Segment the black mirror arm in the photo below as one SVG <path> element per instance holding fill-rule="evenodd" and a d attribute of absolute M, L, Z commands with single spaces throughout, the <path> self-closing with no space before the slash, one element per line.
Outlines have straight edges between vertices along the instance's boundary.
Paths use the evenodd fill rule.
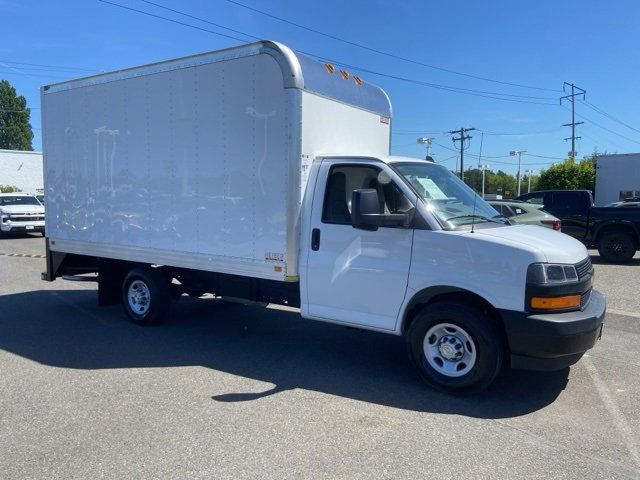
<path fill-rule="evenodd" d="M 362 214 L 361 218 L 365 220 L 367 224 L 378 226 L 399 226 L 408 227 L 410 223 L 411 215 L 408 213 L 403 213 L 401 214 Z"/>

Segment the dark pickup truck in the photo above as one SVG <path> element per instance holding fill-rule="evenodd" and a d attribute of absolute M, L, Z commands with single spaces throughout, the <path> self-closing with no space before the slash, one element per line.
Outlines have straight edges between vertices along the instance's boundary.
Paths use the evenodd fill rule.
<path fill-rule="evenodd" d="M 586 190 L 549 190 L 533 192 L 519 196 L 518 200 L 538 205 L 543 205 L 543 210 L 559 218 L 563 224 L 560 231 L 582 241 L 588 248 L 597 248 L 602 258 L 607 261 L 618 263 L 629 262 L 640 247 L 640 208 L 594 207 L 591 192 Z"/>

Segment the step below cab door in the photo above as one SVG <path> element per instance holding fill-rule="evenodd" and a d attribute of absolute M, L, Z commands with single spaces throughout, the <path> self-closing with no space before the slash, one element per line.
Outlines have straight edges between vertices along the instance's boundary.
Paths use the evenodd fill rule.
<path fill-rule="evenodd" d="M 413 229 L 404 226 L 379 227 L 375 230 L 354 229 L 351 220 L 352 190 L 363 189 L 377 189 L 380 213 L 402 213 L 413 209 L 416 199 L 410 189 L 399 180 L 391 169 L 383 163 L 367 163 L 334 159 L 325 159 L 320 166 L 314 193 L 309 234 L 309 246 L 306 273 L 306 292 L 309 317 L 377 329 L 394 330 L 400 309 L 406 293 L 411 259 Z"/>

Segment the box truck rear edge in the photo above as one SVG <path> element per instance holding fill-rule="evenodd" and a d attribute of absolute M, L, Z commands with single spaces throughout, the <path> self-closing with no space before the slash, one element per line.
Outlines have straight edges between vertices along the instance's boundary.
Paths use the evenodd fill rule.
<path fill-rule="evenodd" d="M 424 380 L 438 389 L 475 392 L 489 385 L 503 366 L 534 369 L 559 369 L 575 363 L 600 337 L 605 313 L 604 297 L 592 288 L 593 269 L 584 245 L 560 233 L 536 227 L 510 224 L 443 166 L 416 159 L 390 156 L 391 104 L 384 91 L 357 76 L 299 54 L 276 42 L 263 41 L 228 49 L 87 77 L 41 88 L 47 219 L 47 271 L 42 278 L 52 281 L 61 276 L 79 279 L 97 273 L 99 305 L 122 303 L 126 313 L 135 323 L 148 324 L 163 319 L 174 296 L 211 294 L 298 307 L 305 318 L 406 336 L 409 353 Z"/>

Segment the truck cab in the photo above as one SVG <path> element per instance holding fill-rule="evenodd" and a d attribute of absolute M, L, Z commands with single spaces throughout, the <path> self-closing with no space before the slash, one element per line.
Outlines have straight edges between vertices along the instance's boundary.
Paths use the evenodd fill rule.
<path fill-rule="evenodd" d="M 301 314 L 306 317 L 406 336 L 412 358 L 426 382 L 444 389 L 478 389 L 490 383 L 504 363 L 516 368 L 549 370 L 563 368 L 576 362 L 600 335 L 606 306 L 602 295 L 591 288 L 593 271 L 585 246 L 567 235 L 537 226 L 509 225 L 497 212 L 442 165 L 403 157 L 367 158 L 328 156 L 315 161 L 302 212 L 301 269 Z"/>

